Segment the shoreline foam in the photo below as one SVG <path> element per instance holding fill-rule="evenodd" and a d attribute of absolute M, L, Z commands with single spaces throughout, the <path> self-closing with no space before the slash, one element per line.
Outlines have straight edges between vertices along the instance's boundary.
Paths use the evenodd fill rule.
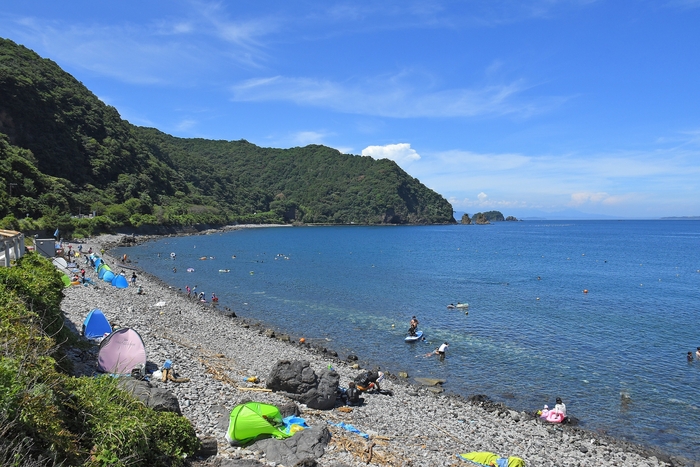
<path fill-rule="evenodd" d="M 69 325 L 78 330 L 89 309 L 100 308 L 117 327 L 132 327 L 141 333 L 147 348 L 148 360 L 160 366 L 166 359 L 172 360 L 178 373 L 192 381 L 180 384 L 152 381 L 153 386 L 167 387 L 177 396 L 183 413 L 191 422 L 201 437 L 216 437 L 220 458 L 262 458 L 258 452 L 229 447 L 224 440 L 230 410 L 237 404 L 250 399 L 281 405 L 290 401 L 280 394 L 245 390 L 256 386 L 242 381 L 245 377 L 256 376 L 264 380 L 277 360 L 308 360 L 316 371 L 331 364 L 340 375 L 342 387 L 360 372 L 321 349 L 296 343 L 287 337 L 274 334 L 261 323 L 249 319 L 228 317 L 212 308 L 191 300 L 156 277 L 137 269 L 138 283 L 144 286 L 147 295 L 137 295 L 134 288 L 119 290 L 99 280 L 99 287 L 74 287 L 67 289 L 62 306 Z M 520 456 L 531 466 L 643 466 L 688 465 L 688 460 L 669 456 L 654 449 L 569 426 L 544 424 L 526 413 L 514 411 L 500 404 L 473 404 L 460 396 L 434 393 L 430 388 L 414 386 L 392 375 L 383 386 L 394 391 L 394 396 L 371 394 L 365 396 L 365 404 L 349 413 L 334 410 L 323 412 L 302 408 L 302 415 L 310 425 L 341 421 L 352 424 L 364 432 L 389 439 L 376 441 L 377 460 L 384 459 L 386 465 L 448 466 L 463 463 L 454 456 L 463 452 L 487 450 L 506 456 Z M 349 466 L 368 465 L 337 443 L 331 443 L 318 465 L 345 464 Z M 74 351 L 72 356 L 79 374 L 93 374 L 95 348 L 87 351 Z M 104 236 L 85 241 L 83 251 L 92 246 L 95 251 L 115 245 L 123 236 Z M 329 426 L 335 439 L 347 438 L 348 434 Z M 118 270 L 120 264 L 106 252 L 105 259 Z M 153 307 L 158 301 L 166 301 L 166 307 Z M 95 272 L 90 270 L 87 275 L 97 280 Z M 151 239 L 140 237 L 138 241 Z"/>

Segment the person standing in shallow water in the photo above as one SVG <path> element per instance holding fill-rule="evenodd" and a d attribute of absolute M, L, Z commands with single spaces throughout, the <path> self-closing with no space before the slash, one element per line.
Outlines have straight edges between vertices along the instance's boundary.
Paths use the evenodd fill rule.
<path fill-rule="evenodd" d="M 444 342 L 436 351 L 440 361 L 442 361 L 445 359 L 446 351 L 449 345 L 448 342 Z"/>

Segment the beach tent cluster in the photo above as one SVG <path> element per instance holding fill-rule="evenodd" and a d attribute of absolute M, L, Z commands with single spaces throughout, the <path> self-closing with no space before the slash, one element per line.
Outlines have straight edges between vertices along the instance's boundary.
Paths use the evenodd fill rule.
<path fill-rule="evenodd" d="M 103 311 L 99 309 L 93 309 L 87 315 L 82 326 L 82 333 L 86 338 L 99 343 L 97 367 L 99 371 L 117 376 L 132 374 L 133 370 L 138 368 L 145 369 L 147 361 L 145 345 L 138 332 L 130 328 L 113 329 Z M 307 427 L 303 419 L 292 417 L 283 418 L 278 407 L 270 404 L 250 401 L 234 407 L 230 414 L 229 425 L 225 436 L 229 443 L 236 445 L 244 445 L 262 437 L 272 437 L 278 439 L 285 439 L 293 436 L 295 432 Z M 119 288 L 128 288 L 128 281 L 124 276 L 114 273 L 101 257 L 95 255 L 90 255 L 99 279 Z"/>
<path fill-rule="evenodd" d="M 89 258 L 94 262 L 96 271 L 99 279 L 109 283 L 113 286 L 122 289 L 128 287 L 128 280 L 123 275 L 114 273 L 109 266 L 104 261 L 104 260 L 96 255 L 92 254 Z"/>
<path fill-rule="evenodd" d="M 144 343 L 138 332 L 130 328 L 122 328 L 113 331 L 111 326 L 101 309 L 93 309 L 87 315 L 82 326 L 82 332 L 85 337 L 100 344 L 97 364 L 99 372 L 121 375 L 131 374 L 132 370 L 136 368 L 145 368 L 146 362 L 146 351 Z"/>

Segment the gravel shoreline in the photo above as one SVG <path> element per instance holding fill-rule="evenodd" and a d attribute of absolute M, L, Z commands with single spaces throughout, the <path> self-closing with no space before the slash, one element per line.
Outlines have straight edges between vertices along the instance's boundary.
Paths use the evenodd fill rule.
<path fill-rule="evenodd" d="M 340 374 L 340 385 L 345 387 L 362 370 L 352 368 L 352 362 L 340 361 L 330 353 L 269 329 L 258 323 L 239 317 L 227 316 L 209 305 L 196 302 L 156 278 L 137 269 L 137 285 L 143 286 L 146 295 L 137 295 L 135 286 L 120 290 L 98 279 L 94 270 L 86 266 L 87 273 L 99 286 L 76 286 L 65 289 L 62 307 L 68 325 L 77 333 L 90 309 L 101 308 L 114 327 L 131 327 L 140 333 L 146 345 L 148 361 L 160 367 L 166 359 L 172 360 L 177 376 L 191 379 L 184 383 L 150 381 L 154 386 L 167 388 L 177 396 L 183 415 L 190 420 L 200 438 L 215 437 L 218 447 L 217 456 L 206 461 L 206 465 L 226 465 L 229 459 L 254 459 L 272 467 L 278 465 L 266 460 L 261 451 L 230 447 L 224 438 L 230 410 L 241 402 L 252 400 L 282 405 L 291 401 L 280 394 L 254 390 L 263 387 L 265 379 L 278 360 L 307 360 L 316 371 L 331 365 Z M 393 391 L 393 396 L 367 393 L 364 406 L 352 408 L 352 412 L 312 410 L 300 405 L 302 416 L 309 425 L 327 425 L 333 439 L 318 462 L 320 466 L 367 466 L 366 457 L 361 456 L 369 441 L 329 424 L 345 422 L 370 435 L 373 455 L 370 465 L 413 466 L 447 466 L 472 465 L 457 458 L 456 454 L 473 451 L 491 451 L 503 456 L 519 456 L 531 467 L 575 466 L 580 467 L 618 466 L 627 467 L 687 466 L 700 467 L 700 463 L 666 455 L 655 450 L 570 426 L 545 424 L 526 413 L 512 410 L 500 404 L 472 403 L 461 397 L 442 393 L 439 388 L 410 385 L 395 375 L 389 375 L 382 387 Z M 69 351 L 69 358 L 74 362 L 76 375 L 91 375 L 95 373 L 96 352 L 94 348 Z M 105 235 L 82 242 L 84 252 L 91 248 L 97 252 L 121 240 L 122 235 Z M 103 257 L 116 273 L 121 270 L 119 262 L 107 253 Z M 251 376 L 261 378 L 261 384 L 249 384 L 244 379 Z M 80 257 L 78 267 L 85 266 Z M 165 306 L 154 305 L 165 301 Z"/>

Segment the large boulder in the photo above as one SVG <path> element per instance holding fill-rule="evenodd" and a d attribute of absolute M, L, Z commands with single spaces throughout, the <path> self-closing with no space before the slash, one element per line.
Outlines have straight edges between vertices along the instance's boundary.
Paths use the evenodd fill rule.
<path fill-rule="evenodd" d="M 265 454 L 265 458 L 269 461 L 284 465 L 293 466 L 303 462 L 320 458 L 324 454 L 325 449 L 331 438 L 330 433 L 326 426 L 308 428 L 296 433 L 292 437 L 282 440 L 272 438 L 260 440 L 254 443 L 249 449 L 261 449 Z"/>
<path fill-rule="evenodd" d="M 120 378 L 117 383 L 122 389 L 128 392 L 141 401 L 144 405 L 157 411 L 169 411 L 181 415 L 181 410 L 177 397 L 170 391 L 166 389 L 151 386 L 149 382 L 130 378 Z"/>
<path fill-rule="evenodd" d="M 285 360 L 277 362 L 267 379 L 267 388 L 277 392 L 284 392 L 289 397 L 314 409 L 329 410 L 334 408 L 336 401 L 337 390 L 340 378 L 335 371 L 327 369 L 321 370 L 318 375 L 311 367 L 309 361 L 290 361 Z"/>

